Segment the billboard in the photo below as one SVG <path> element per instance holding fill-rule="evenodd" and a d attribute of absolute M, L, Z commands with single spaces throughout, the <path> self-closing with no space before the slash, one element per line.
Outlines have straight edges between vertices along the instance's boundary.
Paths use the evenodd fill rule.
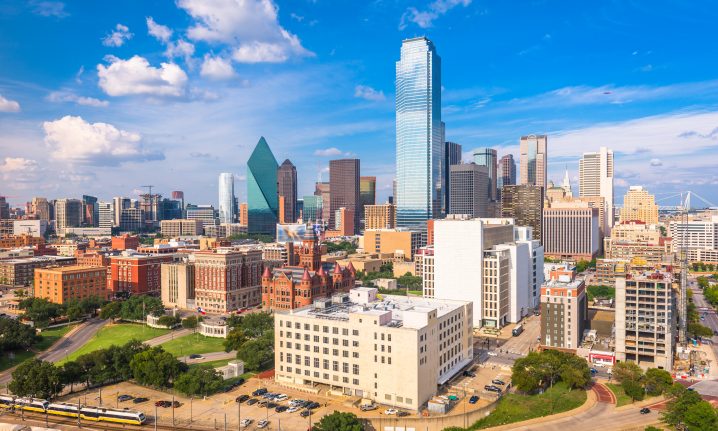
<path fill-rule="evenodd" d="M 276 224 L 276 241 L 279 243 L 285 243 L 290 242 L 297 243 L 301 243 L 306 233 L 307 225 L 300 223 L 296 224 Z"/>

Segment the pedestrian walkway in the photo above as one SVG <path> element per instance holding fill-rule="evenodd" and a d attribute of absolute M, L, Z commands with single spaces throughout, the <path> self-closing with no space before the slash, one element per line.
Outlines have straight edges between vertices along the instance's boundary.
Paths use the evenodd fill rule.
<path fill-rule="evenodd" d="M 193 330 L 187 329 L 181 329 L 179 330 L 173 330 L 168 333 L 151 339 L 144 342 L 146 345 L 153 347 L 183 336 L 191 334 Z"/>
<path fill-rule="evenodd" d="M 615 405 L 617 400 L 614 393 L 606 386 L 597 382 L 592 385 L 592 391 L 595 392 L 598 402 L 604 403 L 611 404 Z"/>

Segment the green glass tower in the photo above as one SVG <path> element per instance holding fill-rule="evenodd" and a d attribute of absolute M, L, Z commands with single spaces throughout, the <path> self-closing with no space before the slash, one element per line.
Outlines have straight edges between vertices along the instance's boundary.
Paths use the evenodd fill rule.
<path fill-rule="evenodd" d="M 261 137 L 247 163 L 247 191 L 248 213 L 248 232 L 273 235 L 278 221 L 278 208 L 277 175 L 278 164 L 264 137 Z"/>

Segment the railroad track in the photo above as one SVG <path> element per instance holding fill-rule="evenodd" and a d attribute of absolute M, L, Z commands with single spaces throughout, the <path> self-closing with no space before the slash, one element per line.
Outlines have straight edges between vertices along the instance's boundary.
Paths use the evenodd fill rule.
<path fill-rule="evenodd" d="M 8 411 L 0 412 L 0 422 L 7 422 L 32 425 L 37 426 L 62 426 L 62 429 L 81 429 L 91 431 L 129 431 L 134 430 L 138 431 L 165 430 L 209 431 L 220 430 L 224 430 L 223 426 L 217 428 L 198 425 L 192 425 L 188 426 L 180 424 L 174 425 L 155 423 L 151 419 L 143 425 L 119 424 L 103 422 L 98 422 L 81 419 L 78 427 L 78 420 L 74 418 L 50 415 L 33 412 L 24 412 L 24 415 L 18 411 L 12 412 Z"/>

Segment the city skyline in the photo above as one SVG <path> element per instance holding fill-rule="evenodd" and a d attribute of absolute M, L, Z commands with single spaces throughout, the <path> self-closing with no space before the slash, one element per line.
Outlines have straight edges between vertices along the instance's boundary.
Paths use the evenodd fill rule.
<path fill-rule="evenodd" d="M 513 16 L 508 6 L 458 2 L 445 10 L 435 11 L 431 3 L 371 4 L 345 16 L 340 5 L 278 3 L 257 17 L 267 26 L 236 31 L 231 28 L 247 16 L 239 12 L 214 28 L 192 0 L 161 8 L 130 1 L 125 7 L 111 6 L 101 15 L 93 5 L 82 7 L 68 3 L 46 11 L 40 3 L 3 2 L 0 60 L 6 66 L 0 76 L 0 174 L 9 203 L 17 207 L 37 196 L 78 198 L 87 193 L 107 201 L 113 196 L 137 197 L 142 184 L 154 184 L 164 196 L 175 190 L 186 190 L 188 203 L 215 203 L 219 172 L 234 172 L 239 199 L 245 201 L 246 161 L 259 136 L 267 136 L 278 159 L 290 158 L 298 166 L 299 196 L 311 194 L 318 173 L 328 168 L 328 159 L 354 157 L 364 160 L 362 175 L 377 176 L 377 202 L 386 201 L 394 174 L 394 66 L 402 39 L 424 34 L 434 42 L 443 59 L 442 119 L 446 122 L 446 139 L 461 144 L 465 150 L 486 146 L 518 159 L 518 137 L 532 133 L 549 135 L 549 178 L 558 183 L 566 166 L 575 185 L 580 155 L 607 146 L 616 152 L 616 196 L 622 196 L 629 185 L 644 185 L 649 191 L 668 194 L 690 189 L 715 202 L 715 174 L 710 171 L 718 115 L 714 111 L 718 87 L 710 74 L 712 58 L 706 26 L 695 25 L 695 20 L 710 22 L 716 11 L 699 5 L 690 9 L 666 3 L 652 5 L 650 16 L 668 20 L 685 42 L 677 46 L 667 34 L 644 24 L 646 10 L 640 5 L 573 6 L 561 11 L 567 22 L 548 21 L 519 36 L 508 32 L 534 13 L 544 18 L 557 14 L 550 6 L 527 5 L 526 18 Z M 554 59 L 538 80 L 525 81 L 522 71 L 546 55 Z M 252 40 L 275 47 L 274 57 L 247 48 Z M 467 45 L 466 39 L 503 41 L 498 43 Z M 75 47 L 73 56 L 57 56 L 68 44 Z M 626 34 L 624 27 L 636 24 L 646 31 Z M 345 36 L 359 31 L 372 33 L 369 38 Z M 133 81 L 127 77 L 132 70 L 147 78 Z M 330 80 L 320 86 L 314 78 L 320 75 Z M 373 53 L 358 48 L 371 43 Z M 596 50 L 597 45 L 621 48 Z"/>

